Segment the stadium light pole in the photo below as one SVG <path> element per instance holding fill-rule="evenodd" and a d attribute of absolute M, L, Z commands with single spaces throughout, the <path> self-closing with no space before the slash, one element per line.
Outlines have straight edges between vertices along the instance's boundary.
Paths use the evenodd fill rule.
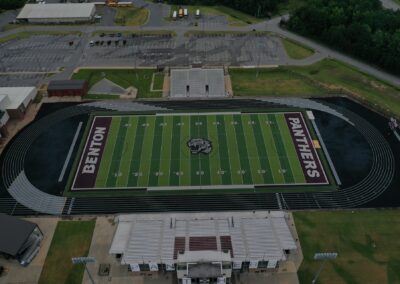
<path fill-rule="evenodd" d="M 314 256 L 314 260 L 321 260 L 322 262 L 320 266 L 320 267 L 315 275 L 313 281 L 312 279 L 312 284 L 315 284 L 323 268 L 326 261 L 336 259 L 338 255 L 338 253 L 334 252 L 332 253 L 315 253 Z"/>

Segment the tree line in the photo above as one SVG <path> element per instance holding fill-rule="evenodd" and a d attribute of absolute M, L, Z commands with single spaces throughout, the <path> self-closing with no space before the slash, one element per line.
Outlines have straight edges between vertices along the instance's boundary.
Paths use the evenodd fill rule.
<path fill-rule="evenodd" d="M 21 7 L 25 4 L 26 0 L 0 0 L 0 10 L 7 10 L 16 9 Z"/>
<path fill-rule="evenodd" d="M 395 74 L 400 74 L 400 11 L 395 11 L 383 8 L 379 0 L 309 0 L 306 5 L 299 8 L 292 13 L 288 21 L 281 23 L 288 28 L 288 29 L 323 42 L 335 48 L 351 54 L 364 60 L 379 66 L 386 70 Z"/>
<path fill-rule="evenodd" d="M 223 5 L 243 12 L 256 17 L 264 17 L 269 16 L 272 12 L 276 10 L 278 3 L 282 2 L 282 0 L 221 0 L 167 0 L 168 4 L 185 5 Z"/>

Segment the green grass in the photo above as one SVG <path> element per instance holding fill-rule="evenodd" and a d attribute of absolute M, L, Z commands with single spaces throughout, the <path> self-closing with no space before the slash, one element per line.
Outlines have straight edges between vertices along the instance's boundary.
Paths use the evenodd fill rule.
<path fill-rule="evenodd" d="M 59 221 L 56 228 L 43 268 L 39 281 L 39 284 L 52 284 L 56 283 L 63 284 L 77 284 L 82 282 L 84 267 L 81 265 L 73 265 L 70 257 L 87 256 L 90 246 L 93 232 L 95 225 L 95 221 Z"/>
<path fill-rule="evenodd" d="M 325 90 L 306 80 L 303 77 L 288 71 L 285 67 L 279 67 L 277 68 L 251 69 L 233 68 L 229 70 L 231 78 L 233 91 L 235 96 L 312 96 L 323 96 L 326 94 Z"/>
<path fill-rule="evenodd" d="M 43 31 L 41 32 L 22 32 L 13 34 L 0 38 L 0 43 L 4 43 L 13 40 L 17 40 L 32 37 L 30 36 L 41 35 L 63 35 L 76 34 L 80 36 L 83 34 L 80 32 L 69 31 L 65 32 L 59 31 L 61 32 L 55 31 Z"/>
<path fill-rule="evenodd" d="M 92 177 L 95 182 L 94 189 L 126 189 L 143 188 L 155 186 L 184 186 L 252 185 L 305 184 L 306 180 L 286 121 L 283 113 L 210 114 L 204 115 L 191 114 L 187 115 L 119 115 L 110 116 L 111 123 L 102 156 L 100 161 L 97 175 Z M 206 138 L 210 140 L 213 148 L 209 155 L 200 154 L 196 155 L 190 153 L 187 143 L 190 138 Z M 80 146 L 80 154 L 84 150 Z M 285 173 L 281 173 L 281 169 L 285 169 Z M 86 126 L 91 129 L 91 123 Z M 76 159 L 81 159 L 78 154 Z"/>
<path fill-rule="evenodd" d="M 77 73 L 72 74 L 72 79 L 80 79 L 87 80 L 90 88 L 96 83 L 102 79 L 105 78 L 119 85 L 124 88 L 129 88 L 127 87 L 134 86 L 138 91 L 137 98 L 152 98 L 161 97 L 162 93 L 161 91 L 157 92 L 151 92 L 150 87 L 152 76 L 156 71 L 155 69 L 80 69 Z"/>
<path fill-rule="evenodd" d="M 304 76 L 308 79 L 310 79 L 334 91 L 343 91 L 358 100 L 388 115 L 394 115 L 400 118 L 400 98 L 399 96 L 400 88 L 389 84 L 364 73 L 349 65 L 333 60 L 327 59 L 308 66 L 300 67 L 290 67 L 290 70 Z"/>
<path fill-rule="evenodd" d="M 315 252 L 338 252 L 338 258 L 326 264 L 319 278 L 319 283 L 400 283 L 400 258 L 399 254 L 400 248 L 400 210 L 363 210 L 354 212 L 348 211 L 322 212 L 295 212 L 294 217 L 304 256 L 304 260 L 298 272 L 300 283 L 310 283 L 320 264 L 312 259 Z"/>
<path fill-rule="evenodd" d="M 312 49 L 292 40 L 284 38 L 281 38 L 281 40 L 288 56 L 293 59 L 303 59 L 308 57 L 314 54 L 314 52 Z"/>
<path fill-rule="evenodd" d="M 349 65 L 335 60 L 325 59 L 314 64 L 306 66 L 289 66 L 267 69 L 230 69 L 230 72 L 235 96 L 304 96 L 308 97 L 313 96 L 330 96 L 339 94 L 343 95 L 347 95 L 371 107 L 388 115 L 393 115 L 400 118 L 400 98 L 399 96 L 400 88 L 389 84 L 364 73 Z M 258 71 L 260 76 L 255 77 Z"/>
<path fill-rule="evenodd" d="M 250 15 L 228 7 L 224 6 L 203 6 L 195 5 L 193 6 L 187 5 L 181 7 L 187 8 L 190 15 L 194 15 L 197 9 L 201 9 L 200 10 L 201 15 L 218 16 L 225 16 L 227 20 L 229 25 L 234 26 L 245 26 L 245 25 L 258 23 L 266 19 L 264 19 L 255 17 Z M 172 20 L 172 15 L 173 11 L 178 11 L 179 7 L 178 5 L 171 5 L 171 14 L 168 20 Z M 202 20 L 201 18 L 197 20 L 199 25 L 201 25 Z"/>
<path fill-rule="evenodd" d="M 164 74 L 162 73 L 155 73 L 154 76 L 153 86 L 153 90 L 162 90 L 163 88 L 164 78 Z"/>
<path fill-rule="evenodd" d="M 117 9 L 117 13 L 114 20 L 116 24 L 124 26 L 139 26 L 144 24 L 147 22 L 149 15 L 149 10 L 145 8 L 129 7 L 119 7 L 115 9 Z"/>

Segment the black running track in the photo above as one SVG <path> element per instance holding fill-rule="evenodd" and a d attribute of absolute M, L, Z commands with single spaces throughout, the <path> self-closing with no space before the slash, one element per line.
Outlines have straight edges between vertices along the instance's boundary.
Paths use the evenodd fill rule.
<path fill-rule="evenodd" d="M 67 199 L 62 214 L 100 214 L 142 212 L 191 211 L 252 210 L 286 209 L 290 210 L 309 209 L 372 207 L 396 207 L 400 205 L 400 196 L 399 189 L 400 142 L 396 140 L 387 127 L 387 119 L 347 99 L 339 98 L 318 100 L 318 102 L 330 107 L 345 115 L 354 123 L 354 127 L 338 118 L 320 111 L 314 110 L 318 126 L 343 184 L 339 190 L 334 192 L 292 193 L 264 193 L 197 195 L 143 196 L 131 197 L 80 197 Z M 59 151 L 48 149 L 52 156 L 45 160 L 49 164 L 54 164 L 54 174 L 50 174 L 48 178 L 44 177 L 41 167 L 46 168 L 46 164 L 41 158 L 43 153 L 37 145 L 43 144 L 44 139 L 57 142 L 57 138 L 66 135 L 70 138 L 78 122 L 87 120 L 87 114 L 94 110 L 99 110 L 99 107 L 86 107 L 61 104 L 54 104 L 43 107 L 36 121 L 25 129 L 8 145 L 0 159 L 1 176 L 0 189 L 0 212 L 17 215 L 31 215 L 39 213 L 27 208 L 16 201 L 7 193 L 7 189 L 22 167 L 31 183 L 42 190 L 53 195 L 59 195 L 65 186 L 65 182 L 57 183 L 54 179 L 65 159 L 65 153 L 69 148 L 68 144 L 72 139 L 66 139 L 66 146 L 62 142 Z M 233 109 L 252 109 L 282 107 L 277 105 L 258 100 L 221 100 L 219 101 L 172 101 L 142 102 L 142 104 L 176 110 L 193 110 L 206 109 L 210 110 Z M 30 127 L 42 130 L 44 134 L 34 141 L 20 138 Z M 42 124 L 41 120 L 50 114 L 60 120 L 60 127 Z M 12 152 L 14 142 L 28 148 L 24 155 Z"/>

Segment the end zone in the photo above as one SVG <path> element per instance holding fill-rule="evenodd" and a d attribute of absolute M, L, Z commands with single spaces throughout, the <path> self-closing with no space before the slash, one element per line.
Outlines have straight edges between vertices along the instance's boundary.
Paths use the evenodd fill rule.
<path fill-rule="evenodd" d="M 296 112 L 289 113 L 285 113 L 285 118 L 288 125 L 294 144 L 307 184 L 328 184 L 329 182 L 318 155 L 313 144 L 308 128 L 305 123 L 302 113 Z"/>
<path fill-rule="evenodd" d="M 95 183 L 99 167 L 100 162 L 104 151 L 105 145 L 107 138 L 112 119 L 111 117 L 100 117 L 96 116 L 93 121 L 92 124 L 78 167 L 71 190 L 75 190 L 91 188 L 95 187 Z"/>

